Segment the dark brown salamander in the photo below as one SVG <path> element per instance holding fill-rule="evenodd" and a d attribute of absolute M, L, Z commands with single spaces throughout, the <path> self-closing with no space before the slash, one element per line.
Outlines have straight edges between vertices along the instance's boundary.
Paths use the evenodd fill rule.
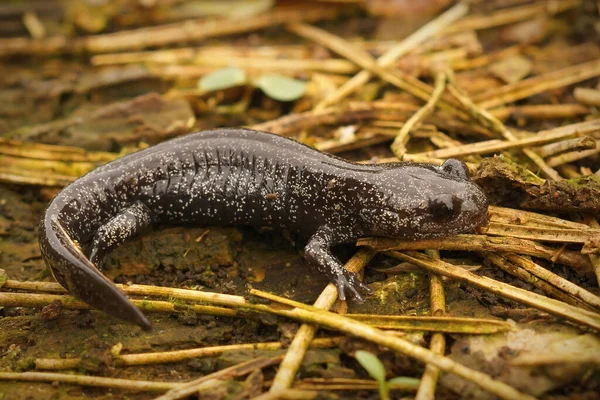
<path fill-rule="evenodd" d="M 331 246 L 353 241 L 362 236 L 388 236 L 410 239 L 446 236 L 470 230 L 486 221 L 488 202 L 481 189 L 469 180 L 466 166 L 457 160 L 448 160 L 440 167 L 428 164 L 400 163 L 361 166 L 320 152 L 295 141 L 272 134 L 244 129 L 220 129 L 189 134 L 123 157 L 98 168 L 65 187 L 49 205 L 41 222 L 39 240 L 43 257 L 57 280 L 71 293 L 91 305 L 111 315 L 149 329 L 151 323 L 98 269 L 105 255 L 148 226 L 160 224 L 240 225 L 269 226 L 296 231 L 308 239 L 303 256 L 336 285 L 341 299 L 348 293 L 361 302 L 360 292 L 370 289 L 347 271 L 331 251 Z"/>

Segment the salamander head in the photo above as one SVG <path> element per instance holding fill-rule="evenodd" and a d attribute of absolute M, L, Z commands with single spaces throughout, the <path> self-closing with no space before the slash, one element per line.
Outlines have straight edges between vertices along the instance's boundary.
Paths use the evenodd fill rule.
<path fill-rule="evenodd" d="M 377 236 L 388 236 L 413 239 L 447 236 L 471 230 L 487 221 L 488 199 L 477 185 L 470 181 L 467 168 L 462 162 L 450 158 L 440 167 L 427 164 L 389 164 L 378 174 L 377 183 L 373 188 L 373 192 L 364 197 L 360 214 L 362 224 L 366 234 Z"/>

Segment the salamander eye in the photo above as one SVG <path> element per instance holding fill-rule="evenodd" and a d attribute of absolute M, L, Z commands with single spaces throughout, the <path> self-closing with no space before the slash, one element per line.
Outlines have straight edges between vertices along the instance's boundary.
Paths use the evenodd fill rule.
<path fill-rule="evenodd" d="M 461 203 L 460 199 L 455 196 L 451 195 L 441 195 L 429 201 L 429 211 L 435 221 L 439 221 L 443 222 L 448 220 L 459 213 L 461 208 Z"/>
<path fill-rule="evenodd" d="M 465 164 L 458 160 L 454 159 L 448 159 L 441 166 L 442 170 L 450 175 L 463 179 L 469 179 L 469 173 L 467 168 Z"/>

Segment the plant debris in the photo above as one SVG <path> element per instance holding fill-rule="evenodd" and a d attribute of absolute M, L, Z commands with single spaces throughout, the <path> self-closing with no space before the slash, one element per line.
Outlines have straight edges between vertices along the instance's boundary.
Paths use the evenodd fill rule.
<path fill-rule="evenodd" d="M 597 398 L 600 361 L 600 55 L 597 2 L 580 0 L 398 1 L 143 1 L 47 2 L 14 1 L 0 6 L 0 394 L 3 399 L 127 397 L 131 399 L 230 398 L 377 398 L 378 383 L 356 362 L 368 353 L 384 396 L 447 399 Z M 489 222 L 475 231 L 447 238 L 403 241 L 392 238 L 365 238 L 336 250 L 348 269 L 361 274 L 374 292 L 363 305 L 338 301 L 336 289 L 307 265 L 297 250 L 302 244 L 293 233 L 243 227 L 172 227 L 156 229 L 127 243 L 107 257 L 103 271 L 146 313 L 156 328 L 149 333 L 108 317 L 69 295 L 57 284 L 43 263 L 37 242 L 38 221 L 48 201 L 64 186 L 98 166 L 129 153 L 189 132 L 226 126 L 244 126 L 290 137 L 321 150 L 362 163 L 408 161 L 440 164 L 449 157 L 461 159 L 490 198 Z"/>

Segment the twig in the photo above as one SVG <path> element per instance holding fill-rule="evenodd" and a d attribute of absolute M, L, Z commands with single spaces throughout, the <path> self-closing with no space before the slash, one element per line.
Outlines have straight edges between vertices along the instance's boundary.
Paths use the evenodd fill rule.
<path fill-rule="evenodd" d="M 56 382 L 96 387 L 130 390 L 163 391 L 171 390 L 182 386 L 182 383 L 170 382 L 161 382 L 123 379 L 92 376 L 69 374 L 42 372 L 24 372 L 20 373 L 10 372 L 0 372 L 0 380 L 39 382 Z"/>
<path fill-rule="evenodd" d="M 553 15 L 576 7 L 582 2 L 579 0 L 560 0 L 549 3 L 544 1 L 528 5 L 503 9 L 489 14 L 469 16 L 446 28 L 443 33 L 461 32 L 462 31 L 487 29 L 526 20 L 532 19 L 541 15 Z"/>
<path fill-rule="evenodd" d="M 588 136 L 572 139 L 549 144 L 539 147 L 535 150 L 537 154 L 544 158 L 571 151 L 580 152 L 584 150 L 590 150 L 598 148 L 596 140 Z M 550 164 L 550 160 L 546 162 Z"/>
<path fill-rule="evenodd" d="M 471 98 L 464 93 L 452 82 L 448 87 L 449 92 L 462 104 L 473 117 L 485 126 L 489 126 L 492 130 L 507 140 L 512 142 L 517 141 L 516 137 L 505 127 L 503 123 L 485 109 L 485 107 L 477 105 Z M 530 149 L 526 148 L 521 151 L 530 159 L 549 177 L 554 180 L 561 180 L 560 175 L 554 170 L 546 164 L 542 158 Z"/>
<path fill-rule="evenodd" d="M 0 305 L 11 307 L 30 307 L 41 308 L 53 302 L 60 301 L 63 308 L 80 310 L 92 308 L 89 305 L 71 296 L 64 295 L 44 294 L 0 292 Z M 131 299 L 132 303 L 142 310 L 150 312 L 155 312 L 174 313 L 188 310 L 207 315 L 234 317 L 238 315 L 237 311 L 228 308 L 200 305 L 176 305 L 168 301 L 144 300 Z"/>
<path fill-rule="evenodd" d="M 91 58 L 90 63 L 94 66 L 137 63 L 161 65 L 165 66 L 174 65 L 192 64 L 199 58 L 211 58 L 246 57 L 252 59 L 275 60 L 286 59 L 303 60 L 311 57 L 313 53 L 310 46 L 306 44 L 258 45 L 250 45 L 236 44 L 235 46 L 225 45 L 207 45 L 177 48 L 152 50 L 136 52 L 122 52 L 96 55 Z M 394 41 L 373 41 L 358 39 L 350 42 L 370 52 L 378 52 L 387 50 L 393 46 Z M 353 64 L 344 60 L 348 64 Z"/>
<path fill-rule="evenodd" d="M 294 388 L 302 388 L 314 390 L 378 390 L 378 382 L 371 380 L 348 378 L 332 378 L 328 379 L 318 378 L 306 378 L 296 382 L 295 381 Z M 405 382 L 407 383 L 393 384 L 389 386 L 392 390 L 415 391 L 417 390 L 418 386 L 415 382 Z"/>
<path fill-rule="evenodd" d="M 597 309 L 600 309 L 600 297 L 599 297 L 567 280 L 558 275 L 553 273 L 530 260 L 521 256 L 509 253 L 502 255 L 506 258 L 529 272 L 540 279 L 545 281 L 575 298 L 580 300 L 586 304 Z"/>
<path fill-rule="evenodd" d="M 349 314 L 348 317 L 359 320 L 379 328 L 401 330 L 438 331 L 450 333 L 477 334 L 489 334 L 509 330 L 510 326 L 500 321 L 468 318 L 451 318 L 375 315 Z M 89 309 L 88 305 L 70 296 L 47 295 L 27 293 L 12 293 L 0 292 L 0 304 L 7 306 L 34 307 L 43 307 L 54 301 L 61 301 L 62 307 L 66 309 Z M 120 356 L 125 365 L 137 365 L 137 363 L 169 362 L 189 357 L 196 357 L 207 352 L 230 351 L 227 349 L 236 349 L 236 345 L 230 348 L 226 347 L 183 350 L 174 352 L 146 353 Z M 233 317 L 238 315 L 237 311 L 221 307 L 194 305 L 176 306 L 169 302 L 133 299 L 132 302 L 146 311 L 154 311 L 175 312 L 185 310 L 190 310 L 211 315 L 228 316 Z M 41 282 L 23 282 L 8 280 L 4 287 L 22 290 L 36 290 L 55 291 L 59 293 L 65 292 L 58 284 Z M 286 304 L 296 307 L 312 310 L 315 306 L 310 306 L 287 299 Z M 265 306 L 247 304 L 238 306 L 244 308 L 253 308 L 258 311 L 269 312 Z M 146 293 L 156 293 L 162 291 L 162 287 L 146 286 Z M 75 362 L 71 360 L 64 360 L 64 366 L 72 367 Z M 251 293 L 261 293 L 265 298 L 270 297 L 267 293 L 252 289 Z M 173 299 L 181 298 L 181 294 L 172 294 Z M 57 367 L 63 364 L 59 363 L 54 363 Z M 243 298 L 236 297 L 236 302 Z M 54 367 L 44 368 L 42 369 L 55 369 Z M 164 309 L 156 305 L 164 305 Z M 261 346 L 259 345 L 242 345 L 246 346 Z M 227 302 L 227 297 L 222 301 Z M 190 299 L 186 294 L 185 298 Z"/>
<path fill-rule="evenodd" d="M 217 68 L 221 68 L 229 66 L 236 66 L 242 68 L 250 73 L 273 71 L 280 71 L 288 74 L 303 71 L 308 73 L 315 72 L 321 72 L 335 74 L 350 74 L 355 73 L 358 69 L 356 65 L 344 59 L 285 59 L 253 58 L 237 56 L 221 56 L 219 57 L 195 57 L 194 62 L 195 66 L 187 66 L 198 69 L 201 73 L 197 75 L 202 75 Z M 161 75 L 160 71 L 167 66 L 160 65 L 159 67 L 152 67 L 151 69 Z"/>
<path fill-rule="evenodd" d="M 245 375 L 255 370 L 264 368 L 279 363 L 282 357 L 264 358 L 266 357 L 259 357 L 224 369 L 178 386 L 170 390 L 166 393 L 154 399 L 155 400 L 175 400 L 183 398 L 190 395 L 198 390 L 203 385 L 211 381 L 220 380 L 224 380 L 230 377 L 241 376 Z"/>
<path fill-rule="evenodd" d="M 289 348 L 282 361 L 270 389 L 270 393 L 275 393 L 288 388 L 291 386 L 303 359 L 307 348 L 313 339 L 318 327 L 316 325 L 302 324 L 290 344 Z M 374 256 L 376 252 L 369 250 L 360 250 L 346 263 L 345 268 L 351 272 L 357 273 L 363 269 Z M 338 298 L 338 293 L 335 285 L 329 284 L 318 297 L 313 306 L 320 309 L 330 309 Z"/>
<path fill-rule="evenodd" d="M 302 131 L 316 126 L 346 124 L 371 119 L 384 119 L 385 116 L 389 116 L 396 120 L 404 120 L 411 113 L 419 109 L 415 105 L 403 103 L 379 102 L 365 103 L 351 103 L 342 107 L 332 107 L 327 109 L 310 111 L 302 113 L 287 115 L 274 120 L 263 123 L 252 125 L 253 129 L 261 130 L 276 133 L 283 136 L 290 136 L 295 135 Z"/>
<path fill-rule="evenodd" d="M 321 389 L 312 385 L 305 385 L 305 388 L 285 389 L 275 392 L 265 392 L 253 398 L 253 400 L 311 400 L 317 398 L 318 394 L 315 390 L 336 390 L 331 388 Z"/>
<path fill-rule="evenodd" d="M 428 316 L 421 316 L 417 317 L 407 316 L 385 315 L 355 314 L 346 314 L 347 317 L 363 322 L 380 329 L 433 332 L 469 334 L 492 334 L 511 330 L 511 325 L 503 321 L 492 320 L 488 319 Z"/>
<path fill-rule="evenodd" d="M 537 227 L 525 227 L 521 225 L 498 223 L 493 222 L 479 228 L 482 233 L 491 235 L 504 236 L 526 239 L 565 243 L 580 243 L 585 244 L 600 238 L 600 230 L 592 229 L 581 231 L 568 229 Z M 585 247 L 582 252 L 586 252 Z"/>
<path fill-rule="evenodd" d="M 573 306 L 593 310 L 586 303 L 575 298 L 560 290 L 551 284 L 539 278 L 528 270 L 519 265 L 504 258 L 497 258 L 492 261 L 493 265 L 518 278 L 522 281 L 526 282 L 545 292 L 548 296 L 564 302 Z M 483 255 L 486 256 L 489 254 L 484 252 Z M 505 253 L 502 257 L 506 257 Z"/>
<path fill-rule="evenodd" d="M 279 342 L 269 342 L 265 343 L 254 343 L 217 346 L 159 352 L 127 354 L 120 355 L 116 357 L 117 365 L 127 366 L 156 364 L 177 362 L 193 358 L 201 358 L 215 356 L 225 353 L 236 352 L 247 350 L 279 350 L 284 346 Z M 60 359 L 50 358 L 35 358 L 36 369 L 45 370 L 49 370 L 72 369 L 77 367 L 82 359 L 78 358 Z M 339 338 L 319 338 L 313 340 L 309 346 L 313 348 L 329 348 L 334 346 L 339 342 Z"/>
<path fill-rule="evenodd" d="M 475 96 L 474 100 L 481 108 L 491 108 L 526 98 L 545 91 L 566 86 L 592 78 L 600 75 L 600 60 L 594 60 L 588 62 L 556 70 L 534 77 L 523 80 L 513 84 L 508 84 L 498 89 L 493 89 Z"/>
<path fill-rule="evenodd" d="M 600 314 L 572 306 L 556 300 L 552 299 L 491 279 L 479 276 L 456 266 L 444 262 L 440 260 L 435 260 L 420 253 L 412 251 L 404 252 L 386 252 L 391 256 L 414 264 L 447 277 L 468 283 L 501 296 L 517 301 L 562 317 L 569 320 L 600 330 Z M 501 257 L 494 254 L 489 254 L 489 257 L 492 262 L 501 261 Z"/>
<path fill-rule="evenodd" d="M 434 400 L 436 388 L 440 372 L 438 368 L 431 364 L 427 364 L 420 381 L 419 388 L 414 400 Z M 439 316 L 445 314 L 446 310 L 444 288 L 442 279 L 438 275 L 430 274 L 430 314 L 433 316 Z M 440 355 L 444 355 L 446 345 L 445 336 L 441 333 L 434 333 L 431 338 L 430 343 L 430 350 L 435 353 Z M 435 250 L 426 251 L 431 257 L 439 259 L 439 251 Z"/>
<path fill-rule="evenodd" d="M 433 88 L 417 79 L 397 69 L 383 69 L 369 53 L 353 45 L 348 41 L 338 36 L 332 34 L 316 27 L 304 24 L 291 24 L 287 28 L 297 34 L 321 44 L 331 49 L 341 55 L 354 62 L 362 68 L 378 76 L 385 81 L 423 100 L 428 101 L 432 95 Z M 446 102 L 441 101 L 439 106 L 459 114 L 463 112 Z"/>
<path fill-rule="evenodd" d="M 456 5 L 425 25 L 402 41 L 377 59 L 377 65 L 384 68 L 392 65 L 397 59 L 411 51 L 463 16 L 468 12 L 468 7 L 465 3 L 461 2 Z M 338 102 L 368 82 L 372 75 L 369 71 L 363 70 L 348 81 L 335 92 L 323 100 L 315 106 L 315 110 L 320 110 L 330 105 Z"/>
<path fill-rule="evenodd" d="M 473 251 L 512 252 L 546 259 L 552 261 L 556 253 L 556 249 L 542 245 L 534 241 L 507 237 L 493 237 L 482 235 L 461 234 L 451 237 L 439 239 L 429 239 L 414 241 L 407 241 L 384 238 L 366 238 L 358 240 L 357 245 L 371 247 L 379 251 L 398 250 L 422 250 L 434 248 L 440 250 Z M 556 262 L 570 266 L 580 273 L 588 273 L 592 272 L 592 266 L 588 258 L 579 252 L 571 251 L 564 251 L 557 257 Z"/>
<path fill-rule="evenodd" d="M 581 87 L 579 87 L 574 90 L 574 96 L 577 101 L 584 104 L 593 106 L 597 107 L 600 106 L 600 90 Z"/>
<path fill-rule="evenodd" d="M 273 313 L 301 321 L 320 325 L 332 329 L 341 331 L 395 350 L 425 363 L 431 363 L 445 372 L 452 373 L 474 383 L 480 387 L 504 399 L 512 399 L 516 400 L 526 399 L 530 400 L 536 398 L 519 391 L 508 385 L 492 378 L 488 375 L 461 365 L 446 357 L 437 354 L 394 335 L 382 331 L 362 323 L 337 314 L 322 310 L 316 311 L 310 311 L 297 308 L 290 310 L 272 309 Z"/>
<path fill-rule="evenodd" d="M 451 148 L 447 148 L 415 154 L 416 156 L 420 156 L 436 158 L 445 158 L 458 157 L 476 154 L 481 154 L 498 153 L 504 150 L 515 148 L 524 148 L 562 139 L 573 135 L 573 133 L 567 132 L 541 133 L 531 137 L 519 140 L 509 141 L 493 140 L 480 142 Z"/>
<path fill-rule="evenodd" d="M 567 353 L 562 352 L 558 354 L 551 353 L 530 355 L 524 354 L 520 355 L 509 361 L 510 364 L 516 366 L 531 366 L 554 365 L 564 366 L 564 364 L 592 364 L 600 366 L 600 356 L 597 352 L 585 353 L 578 352 L 572 353 L 571 352 Z"/>
<path fill-rule="evenodd" d="M 51 145 L 40 143 L 23 142 L 23 141 L 0 138 L 0 154 L 31 159 L 48 160 L 78 162 L 99 163 L 103 163 L 111 161 L 118 157 L 120 154 L 100 151 L 87 151 L 79 147 L 69 146 Z"/>
<path fill-rule="evenodd" d="M 500 120 L 504 120 L 512 116 L 516 119 L 520 118 L 545 120 L 550 119 L 557 119 L 574 118 L 582 115 L 586 115 L 590 113 L 590 108 L 577 104 L 542 104 L 538 105 L 531 105 L 500 107 L 489 110 L 490 114 L 494 116 Z"/>
<path fill-rule="evenodd" d="M 581 230 L 586 230 L 591 228 L 585 224 L 574 222 L 556 217 L 529 211 L 497 206 L 489 206 L 488 212 L 491 222 L 510 223 L 516 223 L 529 226 L 550 227 L 570 229 Z"/>
<path fill-rule="evenodd" d="M 407 122 L 403 125 L 391 146 L 391 149 L 395 156 L 401 159 L 406 152 L 406 148 L 405 146 L 409 139 L 409 134 L 413 127 L 426 116 L 433 111 L 446 86 L 447 76 L 443 71 L 436 74 L 436 75 L 433 93 L 425 105 L 409 118 Z"/>
<path fill-rule="evenodd" d="M 481 334 L 492 333 L 508 330 L 510 327 L 500 321 L 464 318 L 448 318 L 372 315 L 353 314 L 349 316 L 374 326 L 390 329 L 433 331 L 439 331 L 451 333 Z M 136 288 L 134 293 L 144 293 L 150 295 L 167 295 L 174 299 L 197 300 L 201 298 L 207 301 L 212 297 L 214 301 L 224 304 L 230 302 L 241 308 L 247 308 L 263 312 L 270 312 L 269 307 L 247 303 L 243 297 L 179 289 L 174 293 L 171 288 L 153 286 L 144 286 Z M 45 295 L 37 294 L 0 292 L 0 304 L 8 306 L 35 307 L 42 307 L 60 299 L 64 309 L 89 309 L 88 305 L 70 296 Z M 226 308 L 210 306 L 191 305 L 175 306 L 169 302 L 133 299 L 132 302 L 147 311 L 163 311 L 158 305 L 164 304 L 164 312 L 174 312 L 184 310 L 197 310 L 208 314 L 224 316 L 237 316 L 237 311 Z M 7 280 L 4 287 L 13 289 L 51 291 L 64 294 L 65 290 L 56 283 L 36 282 L 23 282 L 11 280 Z M 154 353 L 138 355 L 122 355 L 123 359 L 127 365 L 135 360 L 147 360 L 151 363 L 154 358 Z M 287 299 L 286 304 L 296 307 L 312 310 L 317 308 Z M 180 353 L 166 352 L 176 357 L 181 356 L 186 358 L 187 350 Z M 264 297 L 275 296 L 254 289 L 250 293 L 261 293 Z M 364 257 L 372 251 L 364 249 L 359 254 Z M 117 285 L 130 295 L 127 286 Z M 326 294 L 335 295 L 337 291 L 328 290 Z M 190 350 L 191 354 L 197 351 L 201 353 L 206 350 L 195 350 Z M 355 260 L 350 265 L 354 270 Z"/>
<path fill-rule="evenodd" d="M 418 317 L 389 315 L 355 314 L 346 314 L 346 317 L 351 318 L 381 329 L 391 329 L 426 331 L 436 331 L 450 333 L 469 333 L 484 334 L 497 333 L 503 331 L 511 330 L 511 325 L 500 321 L 488 320 L 484 319 L 425 316 Z M 309 311 L 319 311 L 321 309 L 267 292 L 256 289 L 250 289 L 249 293 L 254 295 L 296 308 L 303 309 Z"/>
<path fill-rule="evenodd" d="M 594 272 L 595 273 L 598 284 L 600 287 L 600 255 L 590 254 L 588 256 Z M 589 220 L 589 226 L 594 229 L 600 229 L 600 224 L 595 217 L 590 217 Z"/>
<path fill-rule="evenodd" d="M 75 52 L 102 53 L 141 49 L 149 47 L 162 46 L 178 43 L 203 40 L 208 38 L 258 30 L 263 28 L 287 23 L 303 21 L 312 22 L 320 20 L 336 18 L 344 9 L 340 7 L 324 6 L 319 7 L 307 6 L 296 7 L 278 8 L 253 16 L 242 19 L 216 19 L 208 20 L 204 18 L 190 19 L 180 22 L 162 25 L 71 39 L 59 37 L 37 40 L 32 40 L 20 38 L 0 40 L 0 56 L 19 54 L 49 54 L 59 52 Z"/>
<path fill-rule="evenodd" d="M 554 167 L 562 165 L 586 158 L 600 153 L 600 146 L 594 146 L 593 150 L 581 151 L 575 151 L 566 153 L 553 157 L 547 159 L 547 165 Z"/>

